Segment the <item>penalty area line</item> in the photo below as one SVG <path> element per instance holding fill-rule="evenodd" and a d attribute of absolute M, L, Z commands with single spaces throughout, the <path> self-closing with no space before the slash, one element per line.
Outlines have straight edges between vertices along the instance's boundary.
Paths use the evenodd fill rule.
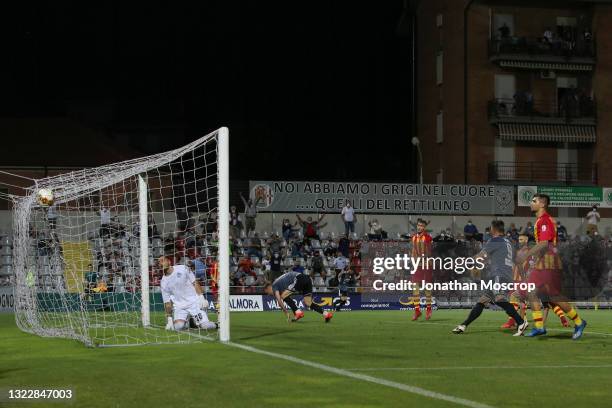
<path fill-rule="evenodd" d="M 283 354 L 263 350 L 250 346 L 238 343 L 230 342 L 221 343 L 232 347 L 259 354 L 291 362 L 341 376 L 368 382 L 400 390 L 406 392 L 430 398 L 444 401 L 463 406 L 474 408 L 492 408 L 490 405 L 432 391 L 418 387 L 392 381 L 326 365 Z"/>

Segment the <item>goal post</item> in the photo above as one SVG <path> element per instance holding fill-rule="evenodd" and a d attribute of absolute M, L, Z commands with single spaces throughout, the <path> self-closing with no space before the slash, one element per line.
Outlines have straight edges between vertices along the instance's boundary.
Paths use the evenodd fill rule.
<path fill-rule="evenodd" d="M 229 243 L 230 239 L 229 230 L 229 216 L 230 212 L 229 203 L 229 132 L 227 127 L 222 127 L 219 132 L 218 142 L 219 172 L 218 170 L 219 206 L 219 243 Z M 229 312 L 230 296 L 230 274 L 229 267 L 230 261 L 229 244 L 220 244 L 219 249 L 219 313 L 218 317 L 219 327 L 219 334 L 221 342 L 226 342 L 230 341 L 230 316 Z"/>
<path fill-rule="evenodd" d="M 143 327 L 150 327 L 150 322 L 149 286 L 149 273 L 148 262 L 149 258 L 148 233 L 148 190 L 147 183 L 143 175 L 139 173 L 138 178 L 139 195 L 138 193 L 139 213 L 139 226 L 140 268 L 141 290 L 141 317 Z"/>
<path fill-rule="evenodd" d="M 229 166 L 229 130 L 223 127 L 184 146 L 170 151 L 93 168 L 87 168 L 36 180 L 23 196 L 13 198 L 13 268 L 15 275 L 15 319 L 21 330 L 42 336 L 72 338 L 89 345 L 104 346 L 198 342 L 204 340 L 230 341 Z M 209 308 L 204 315 L 218 323 L 218 330 L 189 318 L 191 324 L 183 330 L 166 330 L 166 313 L 160 284 L 169 264 L 194 274 L 208 301 Z M 41 199 L 50 195 L 52 204 Z"/>

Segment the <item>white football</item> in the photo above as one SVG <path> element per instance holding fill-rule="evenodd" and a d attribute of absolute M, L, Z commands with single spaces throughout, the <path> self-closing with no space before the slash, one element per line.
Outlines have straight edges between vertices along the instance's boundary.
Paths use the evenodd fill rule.
<path fill-rule="evenodd" d="M 50 189 L 44 188 L 37 191 L 37 201 L 39 205 L 44 206 L 50 206 L 52 205 L 54 201 L 54 197 L 53 193 Z"/>

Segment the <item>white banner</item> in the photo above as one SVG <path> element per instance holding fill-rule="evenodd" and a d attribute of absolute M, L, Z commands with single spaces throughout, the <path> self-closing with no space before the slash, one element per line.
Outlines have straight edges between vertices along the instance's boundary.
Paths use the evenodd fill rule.
<path fill-rule="evenodd" d="M 230 311 L 264 311 L 262 296 L 260 295 L 230 295 Z"/>

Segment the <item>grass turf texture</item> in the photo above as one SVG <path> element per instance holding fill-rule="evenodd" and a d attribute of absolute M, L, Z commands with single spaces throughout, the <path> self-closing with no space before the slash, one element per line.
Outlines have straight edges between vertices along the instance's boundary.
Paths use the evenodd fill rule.
<path fill-rule="evenodd" d="M 610 406 L 612 393 L 612 311 L 582 311 L 589 324 L 583 340 L 571 341 L 571 330 L 561 328 L 555 315 L 548 316 L 548 337 L 531 339 L 511 337 L 512 332 L 497 329 L 506 317 L 500 312 L 487 311 L 462 335 L 453 335 L 449 331 L 466 317 L 468 310 L 435 311 L 431 321 L 411 322 L 409 312 L 382 311 L 337 313 L 331 323 L 325 325 L 320 316 L 309 311 L 299 323 L 287 324 L 280 312 L 232 313 L 232 341 L 250 346 L 413 386 L 498 407 L 559 406 L 592 407 Z M 212 342 L 183 345 L 165 345 L 117 348 L 88 348 L 73 340 L 42 338 L 21 332 L 14 324 L 13 315 L 0 314 L 0 341 L 2 345 L 0 376 L 0 405 L 9 407 L 42 406 L 101 407 L 313 407 L 402 407 L 419 405 L 425 407 L 450 407 L 454 404 L 371 383 L 349 378 Z M 71 402 L 7 402 L 6 397 L 8 388 L 74 388 L 76 398 Z M 547 368 L 564 365 L 574 368 Z"/>

